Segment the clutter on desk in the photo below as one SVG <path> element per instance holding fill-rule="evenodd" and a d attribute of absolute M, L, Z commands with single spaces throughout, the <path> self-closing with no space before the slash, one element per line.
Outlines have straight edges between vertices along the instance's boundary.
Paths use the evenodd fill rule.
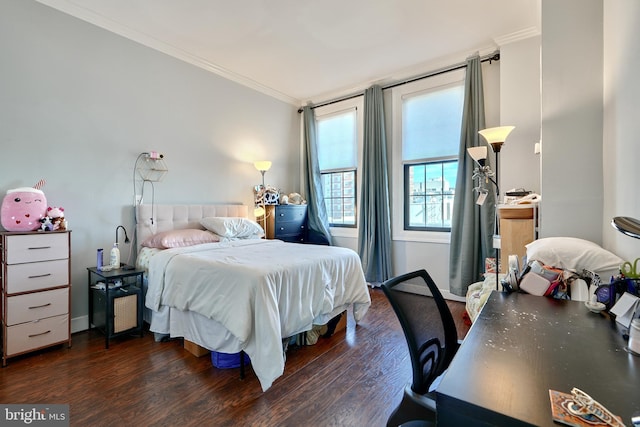
<path fill-rule="evenodd" d="M 550 399 L 553 421 L 571 426 L 584 427 L 600 426 L 625 427 L 625 425 L 620 417 L 613 414 L 601 404 L 586 393 L 577 388 L 573 388 L 570 394 L 554 390 L 549 390 Z"/>

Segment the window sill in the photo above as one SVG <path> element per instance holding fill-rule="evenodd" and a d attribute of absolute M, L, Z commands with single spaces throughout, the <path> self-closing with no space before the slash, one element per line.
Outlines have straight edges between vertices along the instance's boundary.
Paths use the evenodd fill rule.
<path fill-rule="evenodd" d="M 418 231 L 401 230 L 392 233 L 392 239 L 395 241 L 408 241 L 429 243 L 444 244 L 450 244 L 450 232 L 422 231 Z"/>

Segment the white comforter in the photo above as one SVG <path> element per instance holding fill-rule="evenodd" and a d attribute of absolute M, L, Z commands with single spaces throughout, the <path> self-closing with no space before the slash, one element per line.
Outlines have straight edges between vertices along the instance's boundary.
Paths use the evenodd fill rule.
<path fill-rule="evenodd" d="M 165 305 L 183 311 L 192 311 L 219 322 L 241 342 L 244 350 L 251 358 L 253 369 L 260 381 L 263 390 L 267 390 L 275 379 L 284 373 L 284 356 L 282 348 L 282 339 L 310 329 L 313 324 L 324 324 L 333 316 L 352 304 L 355 321 L 361 320 L 371 303 L 370 297 L 358 255 L 350 249 L 335 247 L 286 243 L 278 240 L 242 240 L 236 241 L 206 244 L 163 251 L 150 259 L 146 306 L 156 312 Z"/>

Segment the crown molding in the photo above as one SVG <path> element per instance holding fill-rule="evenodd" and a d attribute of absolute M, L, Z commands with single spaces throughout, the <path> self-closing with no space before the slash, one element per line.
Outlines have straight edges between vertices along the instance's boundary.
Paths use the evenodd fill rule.
<path fill-rule="evenodd" d="M 37 2 L 116 34 L 140 44 L 195 66 L 279 100 L 296 106 L 300 105 L 301 101 L 246 77 L 233 72 L 183 50 L 109 19 L 68 0 L 36 0 Z"/>
<path fill-rule="evenodd" d="M 534 26 L 518 31 L 508 34 L 494 38 L 494 40 L 498 46 L 501 46 L 526 39 L 536 36 L 540 36 L 541 32 L 539 28 Z"/>

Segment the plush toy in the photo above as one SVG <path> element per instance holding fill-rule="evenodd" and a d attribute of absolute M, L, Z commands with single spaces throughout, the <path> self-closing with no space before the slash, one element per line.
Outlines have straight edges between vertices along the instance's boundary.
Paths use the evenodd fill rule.
<path fill-rule="evenodd" d="M 38 229 L 42 226 L 40 220 L 46 217 L 47 207 L 47 201 L 43 192 L 39 187 L 43 185 L 44 181 L 40 181 L 35 187 L 24 187 L 8 190 L 3 200 L 0 210 L 0 217 L 3 228 L 8 231 L 33 231 Z"/>
<path fill-rule="evenodd" d="M 47 211 L 47 217 L 51 218 L 51 222 L 53 226 L 52 230 L 56 231 L 57 230 L 67 230 L 67 222 L 65 218 L 64 211 L 63 207 L 49 207 Z"/>
<path fill-rule="evenodd" d="M 40 218 L 41 228 L 40 226 L 41 231 L 52 231 L 53 229 L 53 224 L 50 217 L 49 218 L 48 216 L 41 219 Z"/>
<path fill-rule="evenodd" d="M 288 200 L 289 204 L 299 205 L 304 204 L 306 204 L 306 202 L 299 193 L 290 193 L 288 197 Z"/>

